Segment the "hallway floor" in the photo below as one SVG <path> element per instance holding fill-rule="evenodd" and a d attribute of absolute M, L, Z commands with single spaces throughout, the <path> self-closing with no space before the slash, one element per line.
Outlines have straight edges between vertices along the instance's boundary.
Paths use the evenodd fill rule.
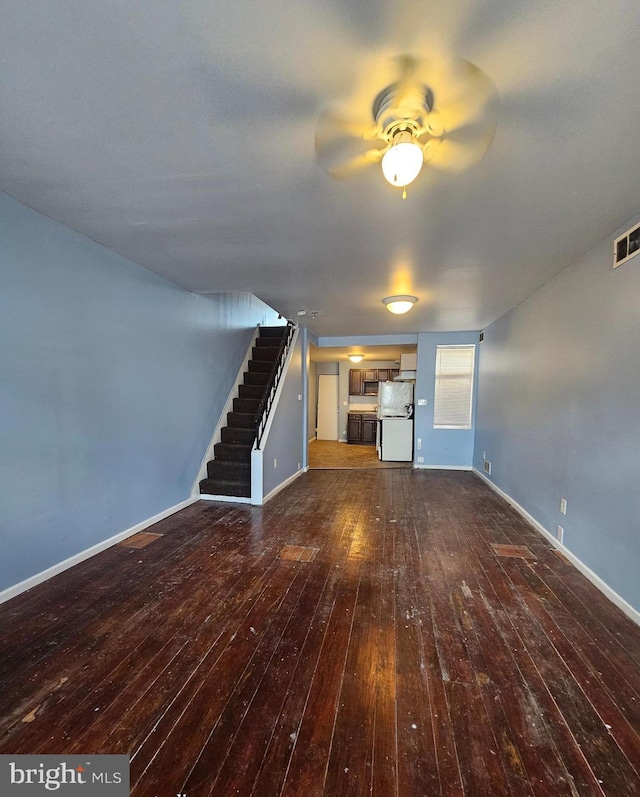
<path fill-rule="evenodd" d="M 412 462 L 381 462 L 378 458 L 375 445 L 365 444 L 352 444 L 321 440 L 313 440 L 309 445 L 309 469 L 330 469 L 391 468 L 412 468 Z"/>
<path fill-rule="evenodd" d="M 0 606 L 0 753 L 77 754 L 124 753 L 130 756 L 132 797 L 231 797 L 336 797 L 346 795 L 389 797 L 629 797 L 640 794 L 640 630 L 473 473 L 395 469 L 315 470 L 304 474 L 263 508 L 201 501 L 22 595 Z"/>

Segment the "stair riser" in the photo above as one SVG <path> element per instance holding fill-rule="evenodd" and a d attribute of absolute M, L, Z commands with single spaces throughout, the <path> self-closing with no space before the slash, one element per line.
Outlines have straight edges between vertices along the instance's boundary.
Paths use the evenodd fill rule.
<path fill-rule="evenodd" d="M 227 415 L 227 426 L 235 428 L 238 428 L 255 431 L 256 426 L 255 423 L 255 416 L 251 414 L 229 412 Z"/>
<path fill-rule="evenodd" d="M 259 333 L 259 338 L 282 338 L 286 332 L 286 326 L 280 326 L 278 327 L 261 327 Z"/>
<path fill-rule="evenodd" d="M 237 497 L 251 497 L 251 492 L 250 485 L 242 483 L 234 483 L 222 482 L 208 478 L 201 481 L 199 486 L 201 494 L 230 496 Z"/>
<path fill-rule="evenodd" d="M 260 400 L 258 399 L 235 398 L 233 401 L 233 412 L 251 414 L 255 416 L 260 406 Z"/>
<path fill-rule="evenodd" d="M 263 361 L 254 359 L 249 361 L 248 366 L 250 372 L 263 374 L 270 375 L 274 367 L 274 362 L 270 361 Z"/>
<path fill-rule="evenodd" d="M 221 431 L 221 442 L 229 444 L 233 444 L 235 443 L 252 445 L 256 435 L 255 429 L 247 429 L 228 427 L 223 427 Z"/>
<path fill-rule="evenodd" d="M 227 462 L 250 463 L 251 455 L 251 445 L 241 444 L 231 444 L 221 442 L 214 445 L 214 453 L 215 461 L 220 462 Z"/>
<path fill-rule="evenodd" d="M 264 348 L 256 346 L 252 348 L 252 359 L 259 361 L 266 361 L 274 363 L 280 350 L 272 347 Z"/>
<path fill-rule="evenodd" d="M 265 388 L 269 378 L 269 373 L 263 372 L 244 372 L 244 386 L 256 386 Z"/>
<path fill-rule="evenodd" d="M 261 385 L 239 385 L 238 390 L 240 399 L 252 399 L 260 401 L 263 397 L 265 393 L 265 386 Z"/>
<path fill-rule="evenodd" d="M 249 464 L 241 463 L 213 460 L 207 463 L 207 474 L 210 479 L 214 479 L 220 482 L 229 482 L 250 484 L 250 473 L 251 469 Z"/>

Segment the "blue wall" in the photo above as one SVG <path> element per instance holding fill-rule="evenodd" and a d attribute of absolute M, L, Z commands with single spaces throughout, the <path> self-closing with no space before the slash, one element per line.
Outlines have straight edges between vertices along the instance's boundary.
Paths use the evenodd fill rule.
<path fill-rule="evenodd" d="M 474 394 L 477 388 L 477 380 L 478 332 L 461 332 L 459 333 L 419 333 L 418 338 L 418 363 L 415 393 L 414 464 L 419 467 L 471 468 L 473 463 L 475 414 L 476 401 L 474 397 L 474 416 L 471 430 L 433 429 L 435 381 L 436 349 L 437 345 L 459 345 L 476 344 L 476 372 L 474 382 Z M 417 406 L 418 399 L 427 399 L 427 405 Z M 422 449 L 418 450 L 418 438 L 422 439 Z M 424 457 L 424 463 L 417 463 L 420 456 Z"/>
<path fill-rule="evenodd" d="M 640 219 L 628 222 L 580 260 L 488 328 L 480 348 L 480 372 L 474 466 L 481 470 L 483 450 L 492 464 L 492 480 L 555 536 L 558 523 L 565 528 L 564 545 L 630 604 L 640 610 L 640 491 L 637 486 L 640 466 L 640 256 L 612 270 L 612 240 Z M 567 516 L 559 514 L 560 497 L 568 500 Z"/>
<path fill-rule="evenodd" d="M 0 451 L 0 591 L 46 569 L 188 498 L 191 485 L 256 323 L 275 323 L 277 314 L 250 294 L 195 296 L 0 193 Z"/>

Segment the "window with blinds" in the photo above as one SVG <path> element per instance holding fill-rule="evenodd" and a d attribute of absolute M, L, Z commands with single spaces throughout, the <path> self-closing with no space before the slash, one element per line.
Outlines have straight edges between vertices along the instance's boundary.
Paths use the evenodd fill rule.
<path fill-rule="evenodd" d="M 434 428 L 453 429 L 471 429 L 475 349 L 475 345 L 444 345 L 436 347 L 436 371 L 434 405 Z"/>

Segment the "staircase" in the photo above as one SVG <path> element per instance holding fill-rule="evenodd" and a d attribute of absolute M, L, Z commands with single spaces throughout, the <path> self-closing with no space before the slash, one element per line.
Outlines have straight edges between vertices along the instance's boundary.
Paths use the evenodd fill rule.
<path fill-rule="evenodd" d="M 261 327 L 252 350 L 252 356 L 248 363 L 248 371 L 244 372 L 243 384 L 238 386 L 238 397 L 233 399 L 233 410 L 227 414 L 227 425 L 221 429 L 221 441 L 214 445 L 214 459 L 207 463 L 207 478 L 200 481 L 200 494 L 241 497 L 251 497 L 251 452 L 256 435 L 257 414 L 264 397 L 271 385 L 271 377 L 276 366 L 282 341 L 287 332 L 287 326 Z"/>

